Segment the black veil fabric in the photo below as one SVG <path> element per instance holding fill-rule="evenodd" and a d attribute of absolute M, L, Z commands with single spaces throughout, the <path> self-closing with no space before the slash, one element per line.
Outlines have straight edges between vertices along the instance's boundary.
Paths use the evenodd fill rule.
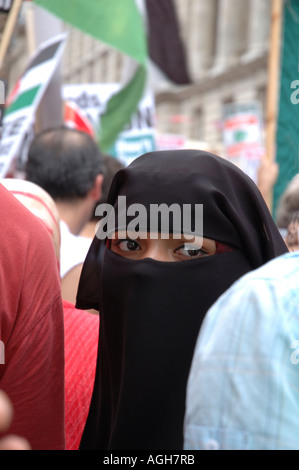
<path fill-rule="evenodd" d="M 242 250 L 251 264 L 253 270 L 273 258 L 286 252 L 287 248 L 263 199 L 258 189 L 251 179 L 234 165 L 222 158 L 202 151 L 192 150 L 174 150 L 148 153 L 138 158 L 128 167 L 119 171 L 113 180 L 107 202 L 114 206 L 119 195 L 126 195 L 128 203 L 138 202 L 147 206 L 151 203 L 195 203 L 204 205 L 204 236 L 234 245 Z M 101 265 L 101 256 L 105 247 L 105 242 L 95 237 L 92 244 L 84 265 L 77 296 L 77 302 L 78 308 L 86 309 L 93 308 L 99 310 L 99 292 Z"/>
<path fill-rule="evenodd" d="M 138 203 L 148 208 L 150 204 L 203 204 L 203 236 L 233 246 L 234 251 L 193 260 L 173 263 L 161 262 L 149 259 L 129 260 L 111 252 L 105 245 L 105 240 L 94 239 L 84 264 L 78 290 L 76 307 L 85 309 L 94 308 L 100 311 L 100 326 L 99 349 L 94 390 L 89 413 L 80 448 L 112 450 L 134 449 L 163 450 L 183 449 L 183 427 L 186 385 L 198 332 L 206 311 L 229 286 L 245 273 L 286 252 L 287 248 L 256 185 L 239 169 L 222 158 L 197 150 L 152 152 L 139 157 L 128 167 L 118 172 L 111 185 L 108 202 L 117 209 L 117 196 L 126 196 L 127 206 Z"/>

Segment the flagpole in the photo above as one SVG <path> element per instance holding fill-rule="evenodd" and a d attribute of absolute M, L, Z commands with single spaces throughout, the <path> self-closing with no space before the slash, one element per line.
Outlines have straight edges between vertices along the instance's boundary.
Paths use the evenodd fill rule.
<path fill-rule="evenodd" d="M 42 7 L 32 3 L 26 11 L 26 20 L 27 44 L 30 56 L 34 53 L 43 42 L 48 40 L 58 34 L 63 33 L 63 24 L 61 20 Z M 37 133 L 46 128 L 59 126 L 62 122 L 62 110 L 61 87 L 62 83 L 61 74 L 61 65 L 59 65 L 49 84 L 37 111 L 35 118 L 35 132 Z"/>
<path fill-rule="evenodd" d="M 268 69 L 268 79 L 266 113 L 266 134 L 265 138 L 266 152 L 267 165 L 275 164 L 276 150 L 276 130 L 277 126 L 278 104 L 279 82 L 280 58 L 281 40 L 282 24 L 283 6 L 284 0 L 272 0 L 271 13 L 271 24 L 270 43 Z M 265 197 L 268 206 L 270 210 L 272 209 L 273 189 L 272 187 Z"/>
<path fill-rule="evenodd" d="M 11 8 L 8 15 L 2 36 L 0 46 L 0 69 L 2 69 L 5 58 L 14 30 L 22 4 L 22 0 L 14 0 Z"/>

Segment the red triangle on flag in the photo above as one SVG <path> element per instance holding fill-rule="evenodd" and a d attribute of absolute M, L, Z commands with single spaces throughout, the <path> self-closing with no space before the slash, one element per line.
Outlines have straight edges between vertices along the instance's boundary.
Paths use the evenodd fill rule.
<path fill-rule="evenodd" d="M 90 122 L 81 112 L 79 108 L 74 102 L 70 101 L 64 101 L 64 124 L 68 126 L 87 133 L 91 135 L 94 139 L 95 133 L 93 127 Z"/>

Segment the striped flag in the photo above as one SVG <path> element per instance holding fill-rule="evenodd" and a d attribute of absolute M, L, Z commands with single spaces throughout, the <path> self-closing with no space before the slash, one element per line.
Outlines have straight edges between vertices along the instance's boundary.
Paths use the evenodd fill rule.
<path fill-rule="evenodd" d="M 86 117 L 81 111 L 81 109 L 77 106 L 75 102 L 67 99 L 64 103 L 64 112 L 63 114 L 64 124 L 69 127 L 85 132 L 89 134 L 95 139 L 95 132 L 93 126 Z"/>
<path fill-rule="evenodd" d="M 107 152 L 117 137 L 136 110 L 145 90 L 147 74 L 146 69 L 148 55 L 145 31 L 142 18 L 134 0 L 50 0 L 34 0 L 35 4 L 45 8 L 66 22 L 86 33 L 113 47 L 132 58 L 137 66 L 135 74 L 121 90 L 111 97 L 101 118 L 99 143 L 102 150 Z"/>
<path fill-rule="evenodd" d="M 174 83 L 180 85 L 190 84 L 191 80 L 189 74 L 184 45 L 180 32 L 180 28 L 175 7 L 173 0 L 160 0 L 156 1 L 150 0 L 145 0 L 146 12 L 148 27 L 148 43 L 149 57 L 168 79 Z"/>
<path fill-rule="evenodd" d="M 66 38 L 66 34 L 63 34 L 43 44 L 32 59 L 21 77 L 14 88 L 12 94 L 9 96 L 4 116 L 7 116 L 17 111 L 17 110 L 39 104 L 41 98 L 47 86 L 55 71 L 62 54 L 64 47 Z"/>
<path fill-rule="evenodd" d="M 58 65 L 64 49 L 67 36 L 66 34 L 61 34 L 50 40 L 43 43 L 30 61 L 25 71 L 16 84 L 6 103 L 3 119 L 3 126 L 0 147 L 0 177 L 5 177 L 13 161 L 17 156 L 24 137 L 29 130 L 34 125 L 36 111 Z"/>
<path fill-rule="evenodd" d="M 143 1 L 145 20 L 142 16 L 136 4 L 137 0 L 33 0 L 36 4 L 45 8 L 66 22 L 86 33 L 115 48 L 133 59 L 136 64 L 136 70 L 132 77 L 109 101 L 106 109 L 101 116 L 99 144 L 103 151 L 109 151 L 120 133 L 136 111 L 145 91 L 150 61 L 152 61 L 167 78 L 177 84 L 186 84 L 190 83 L 184 50 L 173 0 L 139 0 L 138 4 Z"/>

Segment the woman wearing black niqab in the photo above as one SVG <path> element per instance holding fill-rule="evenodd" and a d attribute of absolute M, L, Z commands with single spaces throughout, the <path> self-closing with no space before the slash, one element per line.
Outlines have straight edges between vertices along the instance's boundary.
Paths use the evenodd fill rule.
<path fill-rule="evenodd" d="M 203 204 L 203 237 L 217 241 L 216 254 L 180 262 L 165 262 L 149 258 L 139 259 L 128 259 L 111 250 L 107 241 L 95 237 L 83 267 L 77 298 L 77 308 L 94 308 L 100 311 L 99 351 L 93 397 L 80 449 L 129 450 L 183 450 L 183 428 L 186 386 L 194 349 L 200 326 L 207 310 L 230 285 L 245 273 L 286 252 L 286 247 L 260 193 L 252 180 L 236 167 L 220 157 L 197 150 L 181 150 L 148 153 L 138 158 L 128 167 L 118 172 L 111 185 L 108 201 L 118 212 L 118 196 L 126 196 L 127 207 L 138 202 L 150 211 L 150 204 L 178 204 L 182 209 L 184 204 Z"/>

